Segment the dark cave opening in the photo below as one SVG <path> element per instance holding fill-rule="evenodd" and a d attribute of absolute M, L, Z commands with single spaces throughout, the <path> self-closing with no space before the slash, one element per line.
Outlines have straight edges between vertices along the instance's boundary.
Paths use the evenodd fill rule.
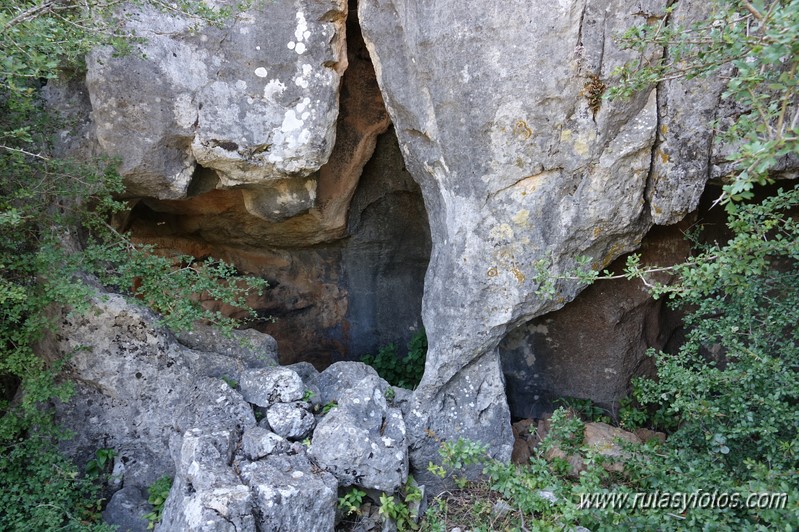
<path fill-rule="evenodd" d="M 264 298 L 248 300 L 259 316 L 276 318 L 255 323 L 254 327 L 277 338 L 282 364 L 308 360 L 320 369 L 338 360 L 358 360 L 390 343 L 396 343 L 401 357 L 412 335 L 422 328 L 421 303 L 431 245 L 428 218 L 419 187 L 408 173 L 378 87 L 373 66 L 362 39 L 357 18 L 357 3 L 351 0 L 347 28 L 348 67 L 342 79 L 335 146 L 328 162 L 308 178 L 316 181 L 316 201 L 309 209 L 280 218 L 265 220 L 252 207 L 253 198 L 262 198 L 270 189 L 217 188 L 221 182 L 215 171 L 197 165 L 184 200 L 159 200 L 147 197 L 138 201 L 125 222 L 136 241 L 157 244 L 164 253 L 218 258 L 234 264 L 239 270 L 264 278 L 271 284 Z"/>

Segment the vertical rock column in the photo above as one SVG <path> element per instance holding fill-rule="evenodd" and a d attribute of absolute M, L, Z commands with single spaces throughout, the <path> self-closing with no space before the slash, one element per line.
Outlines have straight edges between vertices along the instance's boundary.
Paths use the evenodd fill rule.
<path fill-rule="evenodd" d="M 657 94 L 651 90 L 625 102 L 604 103 L 600 98 L 611 71 L 630 58 L 612 45 L 612 36 L 662 10 L 666 1 L 656 0 L 639 2 L 570 0 L 555 2 L 520 0 L 492 4 L 473 0 L 443 0 L 439 1 L 361 0 L 358 10 L 364 37 L 409 170 L 421 186 L 429 216 L 433 246 L 425 283 L 423 317 L 430 343 L 425 375 L 414 396 L 408 420 L 412 461 L 419 470 L 437 457 L 438 440 L 465 437 L 488 444 L 494 457 L 510 458 L 512 437 L 497 344 L 511 327 L 569 302 L 581 288 L 575 282 L 559 282 L 555 298 L 537 297 L 532 265 L 541 258 L 549 261 L 553 276 L 573 269 L 577 255 L 592 256 L 598 268 L 637 245 L 651 223 L 645 196 L 657 123 Z"/>

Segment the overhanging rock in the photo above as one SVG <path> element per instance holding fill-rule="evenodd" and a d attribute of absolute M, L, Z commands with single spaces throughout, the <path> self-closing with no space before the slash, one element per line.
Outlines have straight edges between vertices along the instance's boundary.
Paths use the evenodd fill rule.
<path fill-rule="evenodd" d="M 588 255 L 598 268 L 636 247 L 653 222 L 646 199 L 658 119 L 656 90 L 647 91 L 624 103 L 600 100 L 605 84 L 614 69 L 633 57 L 614 46 L 612 38 L 650 14 L 662 13 L 667 2 L 659 0 L 633 2 L 569 0 L 558 2 L 515 0 L 492 7 L 476 0 L 409 3 L 397 0 L 362 0 L 358 6 L 362 29 L 408 168 L 422 188 L 430 219 L 433 248 L 425 283 L 423 318 L 430 342 L 425 376 L 416 391 L 408 420 L 413 462 L 419 470 L 437 456 L 438 440 L 465 437 L 488 443 L 493 455 L 506 459 L 510 457 L 512 437 L 496 346 L 511 327 L 569 302 L 581 288 L 575 281 L 557 282 L 555 297 L 538 297 L 533 264 L 545 259 L 553 277 L 574 269 L 576 256 Z"/>
<path fill-rule="evenodd" d="M 347 65 L 345 38 L 346 0 L 265 2 L 237 15 L 223 27 L 197 26 L 199 21 L 146 8 L 129 8 L 125 16 L 129 29 L 145 39 L 136 52 L 123 57 L 113 57 L 110 49 L 90 54 L 86 81 L 90 97 L 97 141 L 105 153 L 120 157 L 128 195 L 173 199 L 186 197 L 197 165 L 217 171 L 218 187 L 244 187 L 251 213 L 269 219 L 280 220 L 313 207 L 316 196 L 316 180 L 309 177 L 328 161 L 335 140 L 340 78 Z M 219 4 L 235 4 L 227 0 Z"/>

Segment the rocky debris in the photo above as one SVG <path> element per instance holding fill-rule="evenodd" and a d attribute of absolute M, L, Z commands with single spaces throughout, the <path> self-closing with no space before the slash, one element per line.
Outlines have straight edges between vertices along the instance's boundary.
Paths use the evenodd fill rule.
<path fill-rule="evenodd" d="M 278 435 L 289 440 L 301 440 L 307 436 L 313 429 L 315 425 L 315 419 L 310 410 L 311 404 L 303 401 L 296 401 L 289 403 L 280 403 L 274 404 L 267 409 L 265 420 L 271 429 Z"/>
<path fill-rule="evenodd" d="M 261 407 L 268 407 L 273 404 L 300 401 L 303 397 L 305 388 L 302 380 L 297 373 L 285 367 L 275 367 L 273 368 L 261 368 L 243 371 L 239 385 L 240 392 L 246 401 Z"/>
<path fill-rule="evenodd" d="M 321 532 L 331 531 L 334 527 L 337 498 L 337 481 L 331 473 L 317 470 L 303 454 L 293 456 L 270 456 L 262 460 L 245 465 L 241 468 L 241 475 L 245 482 L 251 487 L 257 509 L 259 531 L 266 532 L 298 531 Z"/>
<path fill-rule="evenodd" d="M 343 486 L 351 485 L 393 493 L 406 482 L 408 473 L 408 460 L 405 424 L 400 409 L 387 406 L 385 391 L 390 387 L 371 367 L 355 362 L 339 362 L 322 372 L 316 381 L 323 393 L 323 400 L 337 402 L 337 406 L 319 421 L 312 438 L 309 453 L 320 466 L 333 473 Z"/>
<path fill-rule="evenodd" d="M 99 295 L 86 315 L 64 314 L 61 334 L 51 342 L 60 354 L 73 353 L 68 367 L 76 378 L 77 394 L 70 402 L 58 405 L 58 422 L 77 431 L 78 437 L 64 448 L 80 461 L 84 448 L 92 453 L 101 443 L 116 450 L 125 469 L 120 488 L 106 514 L 107 521 L 122 524 L 138 520 L 150 509 L 141 503 L 146 488 L 166 473 L 174 478 L 159 530 L 332 530 L 339 484 L 393 492 L 408 479 L 408 451 L 402 412 L 388 404 L 385 394 L 398 393 L 370 367 L 358 362 L 339 362 L 321 373 L 297 366 L 321 398 L 338 403 L 316 426 L 310 403 L 301 400 L 306 386 L 297 372 L 285 367 L 246 367 L 259 361 L 234 347 L 211 353 L 214 370 L 234 374 L 233 368 L 242 368 L 240 392 L 219 378 L 203 376 L 212 370 L 201 365 L 203 358 L 157 326 L 154 314 L 113 294 Z M 257 427 L 254 411 L 262 408 L 267 415 Z M 190 345 L 210 349 L 198 334 Z M 311 436 L 310 450 L 297 440 Z"/>
<path fill-rule="evenodd" d="M 540 443 L 541 439 L 538 434 L 537 425 L 533 419 L 524 419 L 517 422 L 513 423 L 512 428 L 514 439 L 514 444 L 511 459 L 513 463 L 522 465 L 528 464 L 530 459 L 533 455 L 535 447 Z"/>
<path fill-rule="evenodd" d="M 624 472 L 624 460 L 627 452 L 623 448 L 623 444 L 642 444 L 641 439 L 634 434 L 623 429 L 599 422 L 585 423 L 582 446 L 607 459 L 602 464 L 607 471 L 614 472 Z M 583 457 L 579 454 L 573 454 L 569 455 L 558 447 L 552 447 L 543 455 L 547 460 L 564 459 L 571 465 L 570 475 L 576 477 L 585 469 Z"/>
<path fill-rule="evenodd" d="M 258 460 L 272 454 L 281 454 L 288 451 L 290 444 L 282 437 L 262 427 L 258 426 L 247 429 L 242 436 L 242 449 L 247 459 L 254 461 Z"/>

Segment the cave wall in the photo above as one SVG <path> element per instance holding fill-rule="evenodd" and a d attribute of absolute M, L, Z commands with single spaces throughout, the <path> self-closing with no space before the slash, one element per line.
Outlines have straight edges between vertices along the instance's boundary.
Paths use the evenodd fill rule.
<path fill-rule="evenodd" d="M 248 302 L 264 319 L 254 327 L 278 339 L 280 361 L 285 364 L 308 360 L 321 368 L 340 360 L 360 358 L 391 342 L 404 346 L 414 332 L 421 328 L 421 302 L 424 278 L 430 251 L 429 228 L 419 188 L 405 169 L 393 128 L 379 137 L 374 155 L 364 167 L 350 207 L 349 225 L 344 236 L 331 242 L 311 245 L 283 246 L 258 245 L 257 233 L 268 223 L 246 212 L 237 191 L 211 191 L 182 202 L 147 200 L 137 204 L 128 222 L 135 239 L 141 242 L 157 243 L 162 253 L 221 258 L 234 264 L 242 271 L 261 276 L 269 281 L 270 287 L 262 298 L 252 297 Z M 237 237 L 225 238 L 228 232 L 240 229 Z M 214 231 L 216 227 L 228 227 L 226 232 Z"/>
<path fill-rule="evenodd" d="M 129 22 L 148 38 L 144 51 L 149 58 L 111 58 L 103 50 L 92 55 L 84 88 L 72 83 L 66 92 L 53 91 L 52 102 L 79 108 L 73 115 L 92 118 L 82 129 L 91 146 L 81 146 L 84 152 L 120 155 L 133 210 L 117 222 L 138 241 L 158 244 L 162 253 L 221 258 L 234 264 L 242 271 L 264 277 L 271 285 L 264 298 L 251 298 L 249 303 L 264 318 L 254 326 L 278 339 L 281 362 L 311 361 L 321 368 L 338 360 L 358 358 L 394 341 L 402 348 L 415 330 L 421 328 L 421 299 L 430 246 L 427 218 L 419 188 L 408 174 L 380 94 L 371 60 L 361 37 L 353 1 L 305 4 L 282 3 L 238 17 L 229 28 L 206 28 L 201 35 L 188 35 L 184 22 L 171 16 L 154 25 L 151 12 Z M 274 114 L 302 119 L 296 106 L 310 96 L 327 120 L 311 120 L 302 131 L 311 138 L 329 139 L 322 143 L 297 143 L 293 150 L 303 165 L 276 171 L 274 145 L 293 131 L 295 123 L 269 121 Z M 241 137 L 233 130 L 214 135 L 214 163 L 205 158 L 204 112 L 248 131 Z M 197 76 L 218 87 L 228 86 L 235 107 L 224 107 L 201 88 Z M 132 91 L 149 73 L 163 77 L 161 84 L 139 91 Z M 280 25 L 290 28 L 304 26 L 309 36 L 267 31 Z M 194 127 L 184 128 L 178 109 L 198 116 Z M 297 54 L 282 41 L 297 43 L 300 35 L 309 53 Z M 185 71 L 176 69 L 174 53 L 187 62 Z M 206 63 L 227 65 L 212 76 Z M 180 169 L 166 170 L 168 161 L 181 159 Z M 163 108 L 159 113 L 142 114 L 157 102 Z M 255 25 L 266 16 L 270 24 L 256 32 Z M 279 97 L 270 90 L 286 85 Z M 297 75 L 312 67 L 309 79 Z M 327 40 L 314 41 L 318 32 Z M 71 103 L 82 96 L 82 106 Z M 133 132 L 134 142 L 124 142 Z"/>
<path fill-rule="evenodd" d="M 661 299 L 654 300 L 641 280 L 612 279 L 597 282 L 584 290 L 570 303 L 561 309 L 535 318 L 511 330 L 503 339 L 499 347 L 511 415 L 516 418 L 538 418 L 557 407 L 556 400 L 563 398 L 589 399 L 615 414 L 622 399 L 629 395 L 631 377 L 654 376 L 654 360 L 646 354 L 649 348 L 663 349 L 680 326 L 680 315 Z M 688 257 L 691 248 L 683 233 L 695 217 L 691 217 L 675 225 L 653 228 L 644 238 L 638 251 L 644 264 L 660 267 L 676 264 Z M 626 256 L 622 256 L 607 267 L 609 271 L 620 273 L 625 269 Z M 648 280 L 667 283 L 672 279 L 668 273 L 651 274 Z"/>

